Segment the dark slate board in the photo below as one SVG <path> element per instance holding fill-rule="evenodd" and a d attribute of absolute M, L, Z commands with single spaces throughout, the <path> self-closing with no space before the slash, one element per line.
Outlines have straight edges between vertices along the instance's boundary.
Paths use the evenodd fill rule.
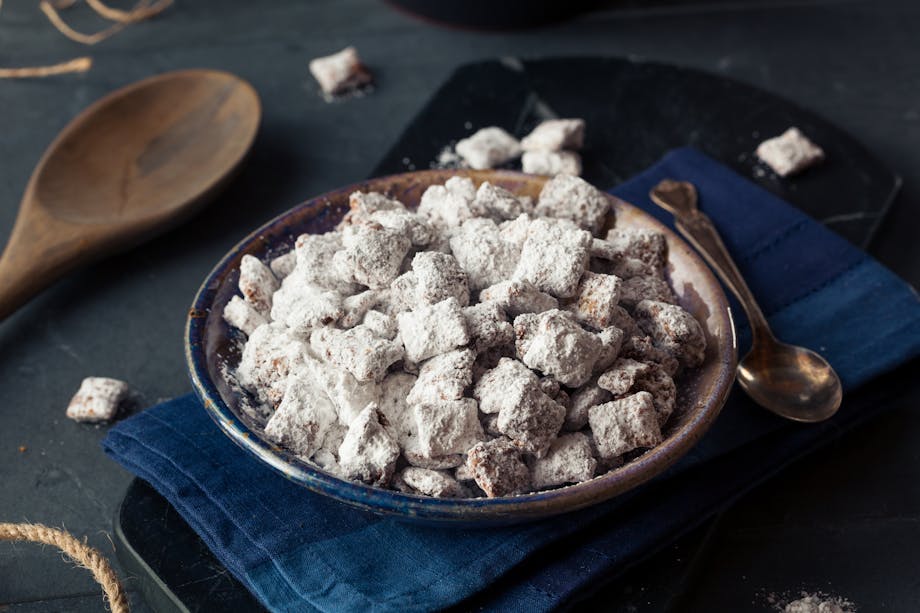
<path fill-rule="evenodd" d="M 690 69 L 611 58 L 565 58 L 529 61 L 510 58 L 462 66 L 445 82 L 378 165 L 374 176 L 430 167 L 444 147 L 484 126 L 498 125 L 521 137 L 546 117 L 583 117 L 588 123 L 584 160 L 584 178 L 600 186 L 611 187 L 649 166 L 670 149 L 686 145 L 695 146 L 813 216 L 859 246 L 867 246 L 899 189 L 901 180 L 849 135 L 813 114 L 785 100 L 739 82 Z M 163 612 L 262 610 L 245 589 L 220 564 L 170 505 L 146 484 L 136 479 L 128 490 L 114 523 L 120 561 L 137 580 L 150 606 Z M 630 577 L 644 577 L 644 587 L 658 596 L 640 598 L 643 612 L 666 611 L 686 584 L 693 571 L 679 560 L 697 556 L 711 533 L 707 523 L 630 572 Z M 749 154 L 762 139 L 779 133 L 795 124 L 827 151 L 827 162 L 791 180 L 778 179 Z M 622 592 L 625 578 L 602 596 L 609 605 L 636 606 L 636 595 Z"/>

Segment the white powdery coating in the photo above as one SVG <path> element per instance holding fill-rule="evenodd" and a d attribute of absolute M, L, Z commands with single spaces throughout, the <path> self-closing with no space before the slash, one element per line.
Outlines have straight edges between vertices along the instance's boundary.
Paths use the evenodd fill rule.
<path fill-rule="evenodd" d="M 282 255 L 275 257 L 270 261 L 269 266 L 274 275 L 279 279 L 282 280 L 293 271 L 297 263 L 296 252 L 292 250 Z"/>
<path fill-rule="evenodd" d="M 434 497 L 441 497 L 456 498 L 468 496 L 469 491 L 449 474 L 443 471 L 414 467 L 406 467 L 400 475 L 404 483 L 420 493 Z"/>
<path fill-rule="evenodd" d="M 348 430 L 347 427 L 337 422 L 329 427 L 326 433 L 321 447 L 309 459 L 325 471 L 337 476 L 342 476 L 342 471 L 339 462 L 339 449 Z"/>
<path fill-rule="evenodd" d="M 613 310 L 619 302 L 621 279 L 615 276 L 595 273 L 586 270 L 579 282 L 573 302 L 566 306 L 566 310 L 570 311 L 579 322 L 598 330 L 610 326 L 613 318 Z"/>
<path fill-rule="evenodd" d="M 788 603 L 783 609 L 783 613 L 855 613 L 856 610 L 853 604 L 843 599 L 835 598 L 827 598 L 820 595 L 807 595 L 799 599 Z"/>
<path fill-rule="evenodd" d="M 277 322 L 282 322 L 301 336 L 307 336 L 313 328 L 331 324 L 344 315 L 341 294 L 310 283 L 303 279 L 298 268 L 284 280 L 280 289 L 275 293 L 271 310 L 271 319 Z"/>
<path fill-rule="evenodd" d="M 582 172 L 582 162 L 579 154 L 571 151 L 526 151 L 522 156 L 522 171 L 528 174 L 548 176 L 565 175 L 580 176 Z"/>
<path fill-rule="evenodd" d="M 498 227 L 492 219 L 476 218 L 465 222 L 450 238 L 450 247 L 453 254 L 467 275 L 469 287 L 472 291 L 477 291 L 510 278 L 514 273 L 520 253 L 520 248 L 514 244 L 506 241 L 502 238 Z"/>
<path fill-rule="evenodd" d="M 587 267 L 591 242 L 591 235 L 563 220 L 545 219 L 536 219 L 529 225 L 527 238 L 523 245 L 519 262 L 514 274 L 514 279 L 528 281 L 538 289 L 560 298 L 570 297 L 575 293 L 580 279 Z"/>
<path fill-rule="evenodd" d="M 588 412 L 593 407 L 610 401 L 613 397 L 609 391 L 600 387 L 594 380 L 575 390 L 571 397 L 571 402 L 567 410 L 563 428 L 569 431 L 577 431 L 583 429 L 588 423 Z"/>
<path fill-rule="evenodd" d="M 433 242 L 437 234 L 436 230 L 429 225 L 422 216 L 410 211 L 400 210 L 382 210 L 367 215 L 367 223 L 375 223 L 409 238 L 413 246 L 426 246 Z"/>
<path fill-rule="evenodd" d="M 756 155 L 768 165 L 779 175 L 783 177 L 795 174 L 823 160 L 825 156 L 823 150 L 809 139 L 797 127 L 791 127 L 781 135 L 764 141 L 757 147 Z"/>
<path fill-rule="evenodd" d="M 333 259 L 333 266 L 339 275 L 351 281 L 376 289 L 387 288 L 399 274 L 401 263 L 411 247 L 411 241 L 407 236 L 377 224 L 366 224 L 347 227 L 343 232 L 342 240 L 344 249 L 336 253 Z"/>
<path fill-rule="evenodd" d="M 611 208 L 611 202 L 605 194 L 579 177 L 561 174 L 546 183 L 541 192 L 536 208 L 537 215 L 571 220 L 583 228 L 596 234 L 602 227 Z"/>
<path fill-rule="evenodd" d="M 593 407 L 589 411 L 589 422 L 599 455 L 605 459 L 611 459 L 638 448 L 648 448 L 659 444 L 662 440 L 657 414 L 653 405 L 651 393 L 639 392 L 630 396 Z"/>
<path fill-rule="evenodd" d="M 364 408 L 351 424 L 339 449 L 339 465 L 347 478 L 378 486 L 386 486 L 392 476 L 400 453 L 399 445 L 380 423 L 381 416 L 375 403 Z"/>
<path fill-rule="evenodd" d="M 414 413 L 407 400 L 407 396 L 417 381 L 417 376 L 402 372 L 395 372 L 386 376 L 379 386 L 380 391 L 378 405 L 380 411 L 384 416 L 391 432 L 402 448 L 414 446 L 417 435 Z"/>
<path fill-rule="evenodd" d="M 649 364 L 641 362 L 628 358 L 621 358 L 616 360 L 612 367 L 598 377 L 598 385 L 602 388 L 607 390 L 616 396 L 621 396 L 632 390 L 636 382 L 650 371 L 651 367 Z"/>
<path fill-rule="evenodd" d="M 374 306 L 378 304 L 385 299 L 388 293 L 387 290 L 368 290 L 358 294 L 344 298 L 342 302 L 342 308 L 344 312 L 338 323 L 345 328 L 350 328 L 359 324 L 364 318 L 366 313 Z"/>
<path fill-rule="evenodd" d="M 655 345 L 653 340 L 649 336 L 645 336 L 640 334 L 627 339 L 623 342 L 620 357 L 629 358 L 642 362 L 656 365 L 662 368 L 670 376 L 674 376 L 679 368 L 679 361 L 668 352 L 661 349 Z"/>
<path fill-rule="evenodd" d="M 351 329 L 345 330 L 325 327 L 314 330 L 310 337 L 311 347 L 315 353 L 330 362 L 348 371 L 360 382 L 373 380 L 378 381 L 382 380 L 390 365 L 403 358 L 404 352 L 402 346 L 397 342 L 377 337 L 371 330 L 361 324 Z"/>
<path fill-rule="evenodd" d="M 301 369 L 310 361 L 316 361 L 311 358 L 307 344 L 282 323 L 274 322 L 257 327 L 244 346 L 240 363 L 237 369 L 238 380 L 243 387 L 253 393 L 259 402 L 274 407 L 279 404 L 283 396 L 288 375 Z"/>
<path fill-rule="evenodd" d="M 457 400 L 451 400 L 418 404 L 413 406 L 418 432 L 418 446 L 421 453 L 429 458 L 463 453 L 485 437 L 479 420 L 476 401 L 467 397 Z"/>
<path fill-rule="evenodd" d="M 558 151 L 564 149 L 581 149 L 584 143 L 585 123 L 583 119 L 574 118 L 570 119 L 552 119 L 543 121 L 527 136 L 521 140 L 521 148 L 526 152 L 537 151 Z"/>
<path fill-rule="evenodd" d="M 479 443 L 469 450 L 467 457 L 466 467 L 478 486 L 485 492 L 488 497 L 496 497 L 522 493 L 530 490 L 530 471 L 522 459 L 520 450 L 509 440 L 502 438 L 498 438 L 491 441 Z"/>
<path fill-rule="evenodd" d="M 421 365 L 417 381 L 407 398 L 407 402 L 412 405 L 427 402 L 438 402 L 446 400 L 458 400 L 463 397 L 465 389 L 471 384 L 473 375 L 473 364 L 477 354 L 470 349 L 458 349 L 431 358 Z"/>
<path fill-rule="evenodd" d="M 342 294 L 347 295 L 357 291 L 357 286 L 349 281 L 338 272 L 333 265 L 333 259 L 335 255 L 342 247 L 342 232 L 329 232 L 324 234 L 302 234 L 295 240 L 295 249 L 296 265 L 293 273 L 308 283 L 336 291 Z"/>
<path fill-rule="evenodd" d="M 465 221 L 474 217 L 471 207 L 472 201 L 475 196 L 475 188 L 470 179 L 453 177 L 444 185 L 433 185 L 427 188 L 422 196 L 417 210 L 419 215 L 428 220 L 434 227 L 448 231 L 459 226 Z"/>
<path fill-rule="evenodd" d="M 400 337 L 404 343 L 407 358 L 414 362 L 420 362 L 428 358 L 469 343 L 469 336 L 461 307 L 455 298 L 449 298 L 439 303 L 422 307 L 410 312 L 405 312 L 397 314 L 397 323 Z"/>
<path fill-rule="evenodd" d="M 363 218 L 373 213 L 380 211 L 402 211 L 406 210 L 405 205 L 398 200 L 390 198 L 384 194 L 379 192 L 366 192 L 354 191 L 349 196 L 349 211 L 344 218 L 343 223 L 347 223 L 355 218 Z"/>
<path fill-rule="evenodd" d="M 570 313 L 555 309 L 538 314 L 526 314 L 518 316 L 514 322 L 516 337 L 516 351 L 525 365 L 544 374 L 553 376 L 563 384 L 570 387 L 578 387 L 590 379 L 593 367 L 602 348 L 601 342 L 596 335 L 584 330 L 574 319 Z"/>
<path fill-rule="evenodd" d="M 320 86 L 323 92 L 328 95 L 336 95 L 344 93 L 352 89 L 368 84 L 372 81 L 372 75 L 362 64 L 357 52 L 352 45 L 334 54 L 313 59 L 309 64 L 309 70 Z"/>
<path fill-rule="evenodd" d="M 484 289 L 479 295 L 480 303 L 493 302 L 499 305 L 509 316 L 514 317 L 527 313 L 538 313 L 557 308 L 559 303 L 554 297 L 541 291 L 528 281 L 512 280 L 499 283 Z"/>
<path fill-rule="evenodd" d="M 499 226 L 500 236 L 503 240 L 512 244 L 520 251 L 524 244 L 527 238 L 530 225 L 533 220 L 529 214 L 523 213 L 514 219 L 502 222 Z"/>
<path fill-rule="evenodd" d="M 539 381 L 536 375 L 520 361 L 510 358 L 501 358 L 496 367 L 483 374 L 477 382 L 472 392 L 473 397 L 479 401 L 479 410 L 486 414 L 497 413 L 506 408 L 513 406 L 520 398 L 526 389 L 531 388 L 539 389 Z"/>
<path fill-rule="evenodd" d="M 504 311 L 499 304 L 492 302 L 484 302 L 463 309 L 463 315 L 466 321 L 470 339 L 470 345 L 478 352 L 494 347 L 513 343 L 514 337 L 513 326 L 508 321 Z"/>
<path fill-rule="evenodd" d="M 593 478 L 598 463 L 593 456 L 589 437 L 576 431 L 575 433 L 560 436 L 553 441 L 544 457 L 536 459 L 531 470 L 533 488 L 538 489 L 572 483 L 579 483 Z"/>
<path fill-rule="evenodd" d="M 80 422 L 98 422 L 109 421 L 115 417 L 122 403 L 127 399 L 129 392 L 129 387 L 127 383 L 116 379 L 101 377 L 88 377 L 83 380 L 77 392 L 72 398 L 66 410 L 66 416 L 70 419 Z"/>
<path fill-rule="evenodd" d="M 479 186 L 472 204 L 472 208 L 475 214 L 482 217 L 489 217 L 500 220 L 512 220 L 524 214 L 532 212 L 533 206 L 529 199 L 525 200 L 518 197 L 508 190 L 485 181 Z"/>
<path fill-rule="evenodd" d="M 306 373 L 300 376 L 310 377 L 326 394 L 334 402 L 340 423 L 347 427 L 367 405 L 378 401 L 381 396 L 381 388 L 376 381 L 359 381 L 347 370 L 313 358 L 309 358 L 304 361 L 302 368 L 306 369 Z"/>
<path fill-rule="evenodd" d="M 412 261 L 412 269 L 415 274 L 416 286 L 416 297 L 419 304 L 436 304 L 453 296 L 462 307 L 469 304 L 469 291 L 466 274 L 454 256 L 442 252 L 417 252 Z"/>
<path fill-rule="evenodd" d="M 258 311 L 263 314 L 269 314 L 272 304 L 272 296 L 279 287 L 279 282 L 269 268 L 256 257 L 247 254 L 242 257 L 240 267 L 239 288 L 246 300 Z"/>
<path fill-rule="evenodd" d="M 593 369 L 595 373 L 603 372 L 609 368 L 618 358 L 624 341 L 625 335 L 622 330 L 614 326 L 611 326 L 598 331 L 597 336 L 601 343 L 601 348 Z"/>
<path fill-rule="evenodd" d="M 224 308 L 223 313 L 223 319 L 230 325 L 244 332 L 247 336 L 251 335 L 253 331 L 261 325 L 267 323 L 265 316 L 259 312 L 247 301 L 235 295 L 230 300 Z"/>
<path fill-rule="evenodd" d="M 390 285 L 386 307 L 387 313 L 394 315 L 403 312 L 412 310 L 416 305 L 417 279 L 414 271 L 407 271 L 396 278 Z"/>
<path fill-rule="evenodd" d="M 664 268 L 667 261 L 667 240 L 663 233 L 644 228 L 613 228 L 608 231 L 606 239 L 602 241 L 596 239 L 592 245 L 592 255 L 619 262 L 627 262 L 631 260 L 637 260 L 649 265 L 656 271 L 660 271 Z"/>
<path fill-rule="evenodd" d="M 524 385 L 516 384 L 513 388 L 505 392 L 515 401 L 503 407 L 499 413 L 496 425 L 497 430 L 506 436 L 521 450 L 539 457 L 544 455 L 561 428 L 566 414 L 566 409 L 540 390 L 539 385 Z"/>
<path fill-rule="evenodd" d="M 362 321 L 363 325 L 372 331 L 378 337 L 391 340 L 395 338 L 397 333 L 396 322 L 395 317 L 376 310 L 367 310 Z"/>
<path fill-rule="evenodd" d="M 649 299 L 671 304 L 676 302 L 676 296 L 667 281 L 658 276 L 637 276 L 623 280 L 620 289 L 620 303 L 627 308 L 632 308 L 641 301 Z"/>
<path fill-rule="evenodd" d="M 696 367 L 703 363 L 706 349 L 706 338 L 698 321 L 680 306 L 649 300 L 643 300 L 636 305 L 634 312 L 638 326 L 654 340 L 655 345 L 674 356 L 685 367 Z"/>
<path fill-rule="evenodd" d="M 283 399 L 265 426 L 265 434 L 271 440 L 289 449 L 301 457 L 310 458 L 323 444 L 327 431 L 338 421 L 336 409 L 331 401 L 322 390 L 318 388 L 311 379 L 295 376 L 289 377 Z"/>
<path fill-rule="evenodd" d="M 455 150 L 471 168 L 479 170 L 494 168 L 521 155 L 520 143 L 503 129 L 494 126 L 481 129 L 469 137 L 461 140 L 455 145 Z"/>

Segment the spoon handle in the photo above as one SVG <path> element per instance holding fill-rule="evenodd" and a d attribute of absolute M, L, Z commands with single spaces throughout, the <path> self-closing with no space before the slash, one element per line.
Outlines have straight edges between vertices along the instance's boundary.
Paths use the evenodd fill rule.
<path fill-rule="evenodd" d="M 746 312 L 755 341 L 775 339 L 760 307 L 727 249 L 711 219 L 694 206 L 688 207 L 685 202 L 668 203 L 669 193 L 656 190 L 653 193 L 653 200 L 672 211 L 675 216 L 675 226 L 679 231 L 703 256 L 719 277 L 737 298 Z"/>

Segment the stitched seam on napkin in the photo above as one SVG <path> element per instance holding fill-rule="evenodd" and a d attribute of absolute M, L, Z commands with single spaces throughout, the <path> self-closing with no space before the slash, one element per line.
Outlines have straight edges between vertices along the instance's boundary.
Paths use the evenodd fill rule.
<path fill-rule="evenodd" d="M 255 541 L 235 520 L 198 482 L 196 478 L 185 471 L 179 466 L 158 452 L 138 440 L 140 444 L 155 452 L 166 459 L 182 473 L 186 475 L 207 498 L 214 503 L 233 526 L 260 550 L 264 552 L 279 574 L 285 581 L 295 594 L 318 608 L 322 608 L 311 600 L 308 595 L 301 591 L 289 577 L 273 555 Z M 152 413 L 149 417 L 176 433 L 177 435 L 193 444 L 192 440 L 182 431 L 177 429 L 169 422 Z M 348 586 L 353 594 L 357 595 L 369 606 L 375 602 L 350 582 L 340 580 L 339 583 Z M 319 555 L 314 558 L 333 576 L 338 576 L 334 569 L 324 560 Z M 272 515 L 281 520 L 271 509 L 265 506 L 264 501 L 259 500 L 260 507 L 267 509 Z M 207 457 L 214 461 L 218 460 L 208 452 Z"/>
<path fill-rule="evenodd" d="M 812 220 L 806 218 L 800 220 L 787 228 L 768 242 L 756 248 L 751 252 L 740 257 L 741 261 L 749 262 L 753 262 L 789 238 L 793 234 L 806 228 Z"/>

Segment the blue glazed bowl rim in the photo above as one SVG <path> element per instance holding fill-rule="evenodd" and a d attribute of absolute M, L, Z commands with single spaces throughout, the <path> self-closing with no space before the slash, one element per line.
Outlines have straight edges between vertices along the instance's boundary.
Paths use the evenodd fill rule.
<path fill-rule="evenodd" d="M 209 273 L 198 290 L 188 314 L 185 338 L 185 354 L 193 387 L 204 408 L 219 427 L 234 443 L 277 472 L 309 490 L 371 512 L 427 521 L 463 523 L 514 523 L 576 510 L 607 500 L 655 477 L 679 459 L 699 440 L 720 412 L 733 383 L 737 357 L 735 331 L 728 302 L 715 278 L 699 257 L 673 232 L 636 207 L 611 196 L 618 208 L 631 209 L 667 235 L 671 244 L 675 241 L 685 247 L 698 262 L 706 283 L 718 289 L 719 304 L 708 306 L 728 333 L 718 339 L 720 368 L 715 395 L 693 409 L 695 414 L 657 446 L 617 469 L 583 483 L 517 496 L 465 499 L 436 498 L 383 489 L 335 477 L 269 441 L 248 426 L 223 398 L 207 368 L 207 326 L 211 312 L 211 307 L 218 290 L 241 254 L 301 211 L 339 200 L 356 190 L 366 190 L 373 184 L 408 178 L 431 185 L 455 175 L 470 176 L 475 181 L 542 182 L 542 178 L 511 171 L 453 171 L 429 170 L 382 177 L 360 182 L 317 196 L 271 219 L 236 244 Z"/>

